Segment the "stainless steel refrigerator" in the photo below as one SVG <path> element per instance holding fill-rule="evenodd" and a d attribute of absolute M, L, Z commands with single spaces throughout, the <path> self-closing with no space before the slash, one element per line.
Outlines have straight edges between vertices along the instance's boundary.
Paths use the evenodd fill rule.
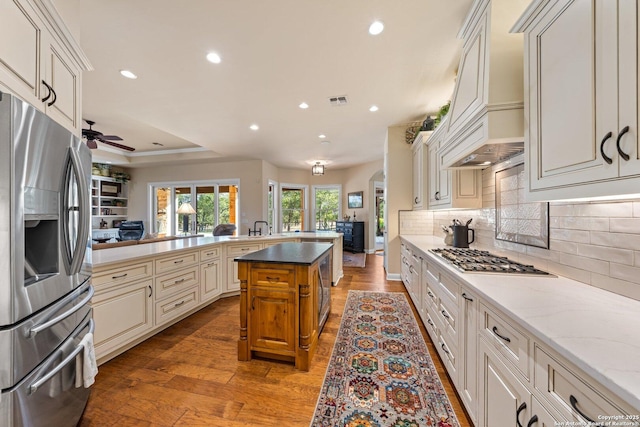
<path fill-rule="evenodd" d="M 29 104 L 9 95 L 0 92 L 0 426 L 56 427 L 75 426 L 81 418 L 91 389 L 76 385 L 76 362 L 81 362 L 84 348 L 80 341 L 94 328 L 89 302 L 93 294 L 91 283 L 90 210 L 91 153 L 81 140 Z"/>

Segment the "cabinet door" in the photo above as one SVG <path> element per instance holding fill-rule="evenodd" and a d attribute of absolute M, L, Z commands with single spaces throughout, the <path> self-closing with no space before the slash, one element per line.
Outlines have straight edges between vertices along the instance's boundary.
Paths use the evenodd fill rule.
<path fill-rule="evenodd" d="M 80 87 L 81 73 L 70 58 L 58 44 L 54 42 L 53 38 L 43 36 L 43 45 L 44 79 L 53 89 L 55 93 L 54 98 L 46 102 L 46 114 L 71 131 L 77 134 L 81 128 Z M 54 103 L 49 106 L 50 101 Z"/>
<path fill-rule="evenodd" d="M 295 292 L 269 289 L 255 288 L 250 290 L 249 300 L 250 324 L 249 335 L 250 350 L 255 351 L 267 350 L 272 353 L 275 351 L 281 354 L 293 354 L 295 350 Z"/>
<path fill-rule="evenodd" d="M 620 176 L 640 175 L 640 139 L 638 135 L 638 99 L 640 99 L 640 75 L 638 67 L 638 49 L 640 45 L 640 36 L 637 29 L 640 24 L 640 9 L 637 1 L 619 1 L 618 29 L 619 55 L 619 117 L 618 128 L 619 132 L 627 126 L 629 130 L 620 140 L 620 149 L 629 156 L 629 160 L 620 159 Z"/>
<path fill-rule="evenodd" d="M 201 290 L 200 294 L 202 302 L 209 300 L 221 294 L 220 279 L 220 260 L 218 259 L 201 264 L 200 269 L 200 284 Z"/>
<path fill-rule="evenodd" d="M 149 279 L 120 287 L 104 292 L 96 293 L 91 302 L 93 310 L 93 316 L 96 326 L 94 337 L 97 358 L 104 356 L 145 333 L 153 327 L 152 279 Z"/>
<path fill-rule="evenodd" d="M 480 341 L 481 359 L 481 388 L 478 424 L 481 427 L 514 426 L 517 419 L 521 425 L 526 425 L 532 416 L 530 405 L 531 394 L 516 377 L 498 358 L 481 339 Z"/>
<path fill-rule="evenodd" d="M 413 152 L 413 175 L 412 173 L 413 181 L 413 209 L 419 209 L 423 207 L 423 163 L 422 159 L 424 146 L 422 143 L 418 143 L 416 147 L 414 147 Z"/>
<path fill-rule="evenodd" d="M 532 191 L 617 177 L 619 157 L 616 152 L 616 138 L 618 131 L 618 90 L 617 1 L 603 0 L 585 1 L 559 0 L 542 16 L 525 37 L 529 67 L 525 74 L 525 87 L 529 87 L 528 94 L 529 137 L 528 146 L 530 186 Z M 606 161 L 604 155 L 611 159 L 611 165 Z"/>
<path fill-rule="evenodd" d="M 474 422 L 477 420 L 478 390 L 478 372 L 477 365 L 478 343 L 478 318 L 479 312 L 478 305 L 479 301 L 476 295 L 463 286 L 461 287 L 460 310 L 460 347 L 461 365 L 463 365 L 459 370 L 460 380 L 459 378 L 460 395 L 469 415 Z"/>
<path fill-rule="evenodd" d="M 41 83 L 42 78 L 40 74 L 40 51 L 41 35 L 44 31 L 44 24 L 36 17 L 34 12 L 29 5 L 22 2 L 12 1 L 1 1 L 0 6 L 0 86 L 4 86 L 19 96 L 37 107 L 42 105 L 40 98 L 43 87 Z"/>
<path fill-rule="evenodd" d="M 439 148 L 439 143 L 433 143 L 428 146 L 428 163 L 429 185 L 429 207 L 443 205 L 450 203 L 450 178 L 451 172 L 440 168 L 440 161 L 437 152 Z"/>

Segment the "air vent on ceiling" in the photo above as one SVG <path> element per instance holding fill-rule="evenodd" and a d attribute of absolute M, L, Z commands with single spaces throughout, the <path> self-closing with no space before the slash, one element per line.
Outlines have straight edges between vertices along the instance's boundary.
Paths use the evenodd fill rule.
<path fill-rule="evenodd" d="M 329 101 L 332 106 L 340 106 L 347 105 L 348 101 L 346 96 L 337 96 L 335 97 L 331 97 L 330 96 Z"/>

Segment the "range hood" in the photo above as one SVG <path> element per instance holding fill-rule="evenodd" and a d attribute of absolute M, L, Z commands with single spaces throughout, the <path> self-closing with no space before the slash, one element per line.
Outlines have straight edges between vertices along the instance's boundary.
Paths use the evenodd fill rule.
<path fill-rule="evenodd" d="M 464 42 L 457 79 L 448 116 L 446 133 L 439 153 L 441 168 L 485 168 L 492 164 L 498 163 L 522 152 L 524 147 L 523 35 L 509 33 L 510 29 L 529 4 L 530 0 L 475 0 L 458 35 Z"/>

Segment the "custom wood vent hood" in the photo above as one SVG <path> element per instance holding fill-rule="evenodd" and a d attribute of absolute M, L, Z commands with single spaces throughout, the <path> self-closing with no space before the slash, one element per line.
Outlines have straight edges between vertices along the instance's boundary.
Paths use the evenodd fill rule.
<path fill-rule="evenodd" d="M 442 168 L 484 168 L 524 151 L 523 42 L 522 34 L 511 34 L 509 30 L 526 8 L 530 0 L 475 0 L 458 35 L 464 42 L 457 80 L 448 117 L 445 140 L 440 149 L 439 155 Z"/>

